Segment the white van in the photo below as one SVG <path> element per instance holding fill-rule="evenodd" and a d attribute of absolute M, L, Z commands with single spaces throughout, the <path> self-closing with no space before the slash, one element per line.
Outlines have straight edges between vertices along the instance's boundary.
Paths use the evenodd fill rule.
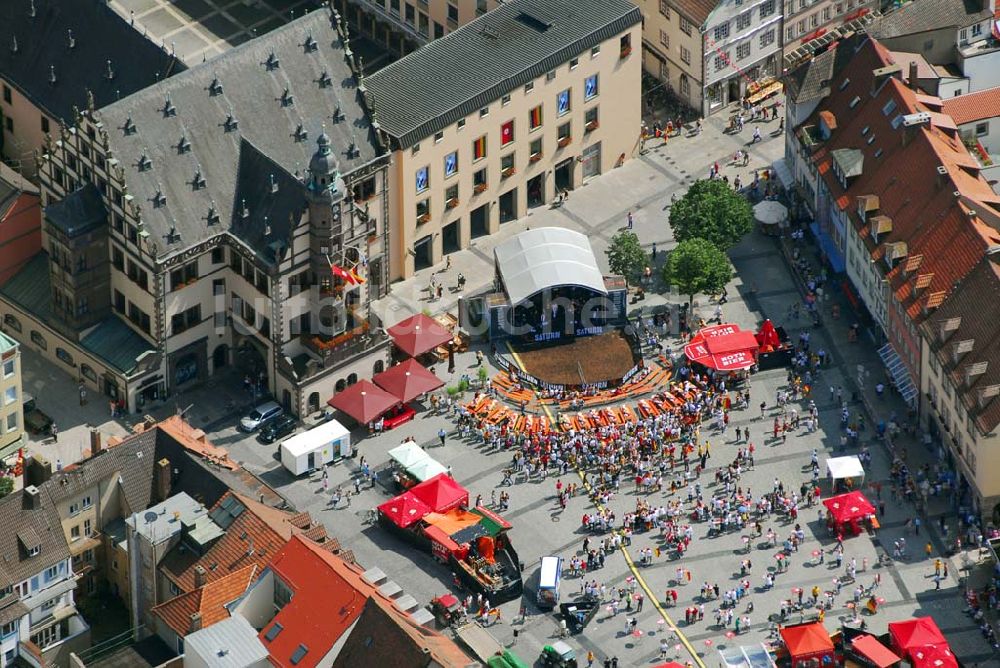
<path fill-rule="evenodd" d="M 555 608 L 559 604 L 560 595 L 559 591 L 560 587 L 562 565 L 563 559 L 557 556 L 542 557 L 540 561 L 539 580 L 537 594 L 537 603 L 540 608 L 547 609 Z"/>

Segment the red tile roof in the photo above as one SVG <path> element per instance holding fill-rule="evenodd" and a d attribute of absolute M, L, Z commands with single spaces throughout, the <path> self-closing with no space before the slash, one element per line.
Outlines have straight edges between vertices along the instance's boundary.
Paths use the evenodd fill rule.
<path fill-rule="evenodd" d="M 1000 87 L 993 88 L 943 100 L 944 112 L 950 115 L 958 125 L 979 121 L 1000 116 Z"/>
<path fill-rule="evenodd" d="M 324 546 L 320 549 L 335 550 L 340 548 L 335 539 L 328 538 L 322 525 L 314 525 L 308 513 L 291 513 L 276 509 L 234 492 L 230 492 L 223 496 L 212 510 L 220 507 L 231 495 L 246 509 L 234 518 L 222 536 L 200 557 L 190 550 L 182 549 L 182 544 L 172 549 L 160 564 L 160 571 L 183 592 L 192 592 L 195 588 L 195 568 L 201 566 L 205 571 L 206 582 L 211 582 L 251 564 L 256 565 L 258 574 L 294 534 L 304 533 Z"/>
<path fill-rule="evenodd" d="M 338 640 L 360 616 L 369 598 L 378 598 L 387 606 L 392 606 L 392 602 L 362 578 L 362 570 L 300 536 L 294 536 L 272 560 L 269 567 L 292 592 L 291 599 L 262 630 L 259 637 L 269 652 L 271 663 L 280 667 L 311 668 L 319 663 Z M 292 664 L 291 657 L 301 645 L 307 649 L 297 664 Z M 269 641 L 268 633 L 277 625 L 281 628 Z"/>
<path fill-rule="evenodd" d="M 718 0 L 670 0 L 669 4 L 694 23 L 697 28 L 703 25 L 711 13 L 718 4 Z"/>
<path fill-rule="evenodd" d="M 199 589 L 183 594 L 152 608 L 152 613 L 156 615 L 180 637 L 186 636 L 191 631 L 191 616 L 196 613 L 200 613 L 200 628 L 206 628 L 230 616 L 228 610 L 225 606 L 239 598 L 253 581 L 257 572 L 257 565 L 249 565 L 232 573 L 207 584 Z"/>

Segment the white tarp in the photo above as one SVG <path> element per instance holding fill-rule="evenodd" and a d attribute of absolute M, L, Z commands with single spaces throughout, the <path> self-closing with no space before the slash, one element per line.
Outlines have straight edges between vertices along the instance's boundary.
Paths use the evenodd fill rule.
<path fill-rule="evenodd" d="M 447 468 L 432 458 L 428 458 L 406 467 L 406 471 L 415 479 L 420 482 L 425 481 L 441 473 L 447 473 Z"/>
<path fill-rule="evenodd" d="M 827 459 L 827 467 L 828 475 L 834 480 L 859 477 L 864 477 L 864 470 L 858 456 L 846 456 Z"/>
<path fill-rule="evenodd" d="M 495 262 L 511 304 L 517 304 L 545 289 L 569 286 L 580 286 L 602 294 L 607 294 L 602 273 L 599 269 L 589 241 L 585 235 L 564 228 L 546 227 L 526 231 L 498 245 L 494 250 Z"/>
<path fill-rule="evenodd" d="M 764 644 L 758 645 L 730 647 L 718 650 L 724 668 L 775 668 L 776 664 Z"/>

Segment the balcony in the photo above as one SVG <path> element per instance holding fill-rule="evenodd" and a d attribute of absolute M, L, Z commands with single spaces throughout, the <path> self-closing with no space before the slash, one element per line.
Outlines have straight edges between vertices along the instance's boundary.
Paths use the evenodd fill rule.
<path fill-rule="evenodd" d="M 337 365 L 347 360 L 360 355 L 388 341 L 388 337 L 380 327 L 371 327 L 366 323 L 335 336 L 327 336 L 312 334 L 300 334 L 300 341 L 306 349 L 320 359 L 323 368 Z"/>

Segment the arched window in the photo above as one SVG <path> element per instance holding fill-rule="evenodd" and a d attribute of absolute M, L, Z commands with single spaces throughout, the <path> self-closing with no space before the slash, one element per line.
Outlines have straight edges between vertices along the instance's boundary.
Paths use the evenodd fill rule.
<path fill-rule="evenodd" d="M 377 360 L 374 364 L 373 370 L 373 374 L 377 374 L 384 371 L 384 360 Z"/>
<path fill-rule="evenodd" d="M 37 346 L 43 350 L 47 350 L 47 342 L 45 338 L 36 330 L 32 330 L 30 334 L 31 341 Z"/>
<path fill-rule="evenodd" d="M 358 379 L 357 374 L 353 373 L 348 376 L 347 380 L 347 384 L 350 385 L 357 383 Z"/>
<path fill-rule="evenodd" d="M 14 331 L 18 332 L 18 333 L 22 332 L 22 326 L 20 322 L 14 315 L 10 314 L 5 314 L 3 320 L 4 325 Z"/>
<path fill-rule="evenodd" d="M 91 381 L 97 384 L 98 380 L 95 370 L 87 364 L 81 364 L 80 370 L 82 376 Z"/>
<path fill-rule="evenodd" d="M 335 385 L 335 392 L 341 392 L 346 389 L 347 385 L 345 379 L 339 379 Z"/>
<path fill-rule="evenodd" d="M 66 364 L 71 366 L 75 366 L 74 360 L 71 354 L 61 347 L 57 347 L 55 352 L 57 357 Z"/>

